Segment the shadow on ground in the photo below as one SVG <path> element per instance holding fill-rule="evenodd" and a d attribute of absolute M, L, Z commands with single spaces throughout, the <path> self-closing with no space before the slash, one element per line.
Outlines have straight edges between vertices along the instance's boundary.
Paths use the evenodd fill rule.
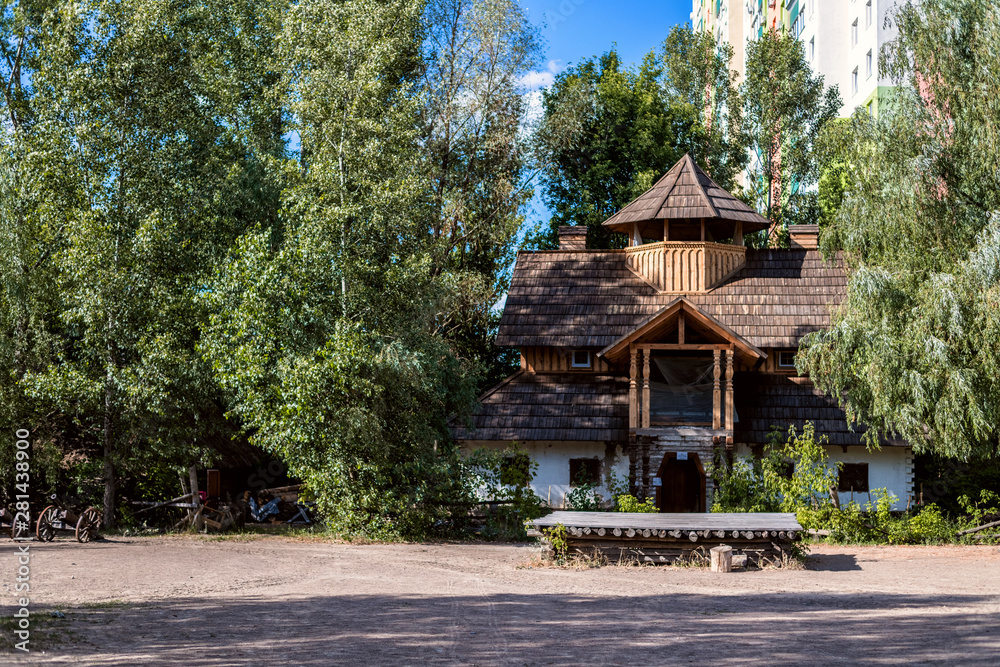
<path fill-rule="evenodd" d="M 477 595 L 455 590 L 456 595 L 402 596 L 318 596 L 281 601 L 248 598 L 156 603 L 123 608 L 67 610 L 67 628 L 82 640 L 75 646 L 62 646 L 41 662 L 71 658 L 74 664 L 117 665 L 379 665 L 383 664 L 562 665 L 811 664 L 934 664 L 995 665 L 1000 651 L 996 598 L 985 596 L 797 593 L 739 594 L 676 594 L 605 597 L 517 594 Z"/>

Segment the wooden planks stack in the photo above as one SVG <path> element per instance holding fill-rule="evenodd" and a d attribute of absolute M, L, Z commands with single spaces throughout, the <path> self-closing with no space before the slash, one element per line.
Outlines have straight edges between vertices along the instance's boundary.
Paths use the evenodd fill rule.
<path fill-rule="evenodd" d="M 583 512 L 556 512 L 534 521 L 534 527 L 544 535 L 544 531 L 561 524 L 566 530 L 567 551 L 570 555 L 601 556 L 612 562 L 631 561 L 666 564 L 679 560 L 689 560 L 695 553 L 706 558 L 710 549 L 720 546 L 731 546 L 733 555 L 746 555 L 748 562 L 759 564 L 771 559 L 779 559 L 789 554 L 793 543 L 800 538 L 802 531 L 793 514 L 766 513 L 752 514 L 650 514 Z"/>

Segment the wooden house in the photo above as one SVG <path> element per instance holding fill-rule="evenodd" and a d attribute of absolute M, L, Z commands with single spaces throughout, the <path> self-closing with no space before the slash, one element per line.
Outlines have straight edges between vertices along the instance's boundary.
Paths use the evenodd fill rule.
<path fill-rule="evenodd" d="M 881 450 L 868 452 L 836 403 L 796 373 L 794 359 L 801 337 L 829 325 L 830 311 L 845 291 L 845 268 L 819 256 L 816 225 L 793 226 L 789 250 L 759 250 L 745 247 L 742 235 L 767 228 L 768 221 L 720 187 L 687 154 L 650 189 L 602 224 L 630 239 L 625 249 L 587 250 L 585 228 L 561 227 L 559 250 L 518 253 L 496 344 L 520 348 L 521 369 L 484 395 L 470 421 L 453 432 L 466 448 L 507 446 L 514 440 L 538 462 L 534 490 L 553 507 L 564 507 L 566 495 L 576 483 L 604 485 L 611 473 L 642 497 L 654 497 L 662 512 L 708 511 L 712 494 L 711 460 L 720 451 L 744 457 L 766 442 L 772 429 L 814 423 L 817 433 L 828 436 L 830 459 L 843 462 L 840 499 L 867 502 L 869 489 L 887 487 L 905 504 L 912 493 L 912 451 L 904 443 L 886 442 Z"/>

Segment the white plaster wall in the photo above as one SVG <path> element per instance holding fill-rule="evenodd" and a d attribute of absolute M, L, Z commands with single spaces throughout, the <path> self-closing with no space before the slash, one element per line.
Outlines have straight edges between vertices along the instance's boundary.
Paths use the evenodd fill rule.
<path fill-rule="evenodd" d="M 906 509 L 908 495 L 913 503 L 913 463 L 912 450 L 908 447 L 885 447 L 879 451 L 869 451 L 863 446 L 848 447 L 846 454 L 840 446 L 827 446 L 826 450 L 831 461 L 847 463 L 869 463 L 869 489 L 873 490 L 882 488 L 886 488 L 898 498 L 892 509 L 901 510 Z M 840 492 L 839 496 L 842 504 L 846 504 L 852 500 L 862 506 L 869 502 L 869 493 L 860 493 Z"/>
<path fill-rule="evenodd" d="M 597 458 L 603 462 L 606 452 L 605 444 L 601 442 L 528 441 L 519 443 L 520 448 L 528 453 L 538 465 L 536 473 L 531 485 L 533 490 L 546 504 L 555 509 L 564 509 L 566 496 L 572 488 L 570 484 L 569 463 L 570 458 Z M 629 462 L 621 447 L 617 447 L 614 454 L 614 461 L 612 468 L 616 476 L 627 484 L 629 468 Z M 510 442 L 470 441 L 462 444 L 463 453 L 479 448 L 505 449 Z M 606 499 L 610 499 L 610 494 L 605 487 L 602 478 L 602 484 L 598 490 Z"/>
<path fill-rule="evenodd" d="M 864 446 L 849 446 L 845 454 L 842 446 L 825 446 L 830 462 L 857 463 L 869 463 L 869 490 L 886 488 L 898 498 L 892 509 L 905 511 L 909 495 L 911 504 L 916 501 L 913 497 L 913 457 L 911 447 L 885 447 L 878 451 L 868 451 Z M 869 493 L 861 492 L 857 493 L 839 492 L 839 497 L 843 506 L 853 500 L 863 507 L 870 500 Z M 734 451 L 736 456 L 743 458 L 753 455 L 748 445 L 737 445 Z"/>

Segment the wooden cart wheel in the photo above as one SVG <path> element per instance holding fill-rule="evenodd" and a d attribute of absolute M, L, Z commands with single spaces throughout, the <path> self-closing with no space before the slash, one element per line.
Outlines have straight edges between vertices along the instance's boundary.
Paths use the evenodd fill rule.
<path fill-rule="evenodd" d="M 36 531 L 36 535 L 39 540 L 45 542 L 52 541 L 55 535 L 56 531 L 54 524 L 59 510 L 58 506 L 47 506 L 41 513 L 37 521 Z"/>
<path fill-rule="evenodd" d="M 98 535 L 101 522 L 101 513 L 96 507 L 88 507 L 81 515 L 76 524 L 76 539 L 82 543 L 88 542 Z"/>

